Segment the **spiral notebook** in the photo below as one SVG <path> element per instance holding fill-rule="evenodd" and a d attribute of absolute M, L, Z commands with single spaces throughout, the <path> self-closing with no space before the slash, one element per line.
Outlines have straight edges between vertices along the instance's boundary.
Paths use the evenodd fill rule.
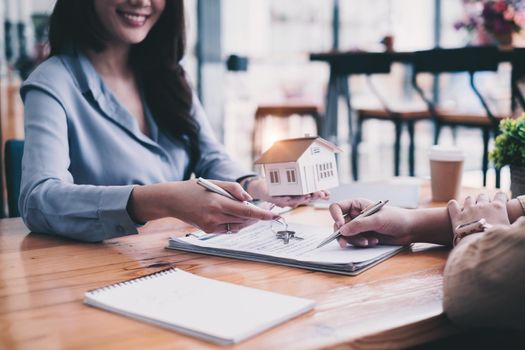
<path fill-rule="evenodd" d="M 219 281 L 198 276 L 179 269 L 169 269 L 153 274 L 86 292 L 84 302 L 89 305 L 160 326 L 223 345 L 236 343 L 308 311 L 315 305 L 312 300 L 289 296 Z"/>

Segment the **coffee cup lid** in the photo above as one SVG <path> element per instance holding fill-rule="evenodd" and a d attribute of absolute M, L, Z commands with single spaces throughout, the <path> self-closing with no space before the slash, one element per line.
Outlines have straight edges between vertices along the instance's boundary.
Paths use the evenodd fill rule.
<path fill-rule="evenodd" d="M 441 161 L 462 161 L 466 158 L 463 152 L 460 148 L 453 146 L 434 145 L 429 149 L 428 155 L 430 160 Z"/>

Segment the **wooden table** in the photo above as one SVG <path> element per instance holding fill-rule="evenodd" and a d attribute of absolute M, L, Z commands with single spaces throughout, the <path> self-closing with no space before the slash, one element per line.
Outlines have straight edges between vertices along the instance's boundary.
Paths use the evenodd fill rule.
<path fill-rule="evenodd" d="M 166 250 L 167 239 L 174 234 L 181 234 L 189 228 L 179 221 L 168 219 L 150 223 L 143 228 L 141 234 L 111 240 L 97 244 L 88 244 L 29 232 L 20 219 L 0 219 L 0 349 L 121 349 L 189 349 L 208 349 L 221 347 L 154 326 L 87 306 L 82 303 L 84 291 L 154 272 L 169 267 L 176 267 L 202 276 L 281 293 L 315 299 L 317 305 L 313 311 L 230 348 L 263 349 L 362 348 L 399 348 L 423 343 L 459 332 L 442 313 L 442 272 L 449 250 L 443 247 L 427 245 L 416 245 L 409 251 L 403 252 L 356 277 L 352 277 L 265 264 Z M 289 221 L 299 220 L 314 223 L 330 223 L 328 211 L 308 208 L 301 208 L 288 214 Z M 428 186 L 424 186 L 421 196 L 422 206 L 431 206 Z"/>

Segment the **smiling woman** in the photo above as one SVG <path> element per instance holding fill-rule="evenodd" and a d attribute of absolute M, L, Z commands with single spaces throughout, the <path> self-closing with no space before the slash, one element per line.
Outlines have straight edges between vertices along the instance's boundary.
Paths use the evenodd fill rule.
<path fill-rule="evenodd" d="M 229 158 L 215 138 L 199 101 L 193 94 L 180 62 L 184 55 L 185 37 L 183 0 L 57 0 L 51 17 L 49 33 L 51 57 L 40 65 L 24 83 L 21 92 L 25 107 L 26 142 L 24 151 L 22 181 L 19 206 L 22 217 L 32 231 L 56 234 L 87 241 L 98 241 L 118 236 L 137 233 L 137 226 L 150 220 L 165 217 L 176 217 L 209 232 L 235 232 L 259 220 L 271 220 L 279 217 L 270 211 L 246 206 L 242 201 L 251 199 L 253 195 L 274 202 L 295 205 L 320 197 L 323 193 L 295 198 L 269 197 L 264 181 L 241 169 Z M 210 179 L 237 198 L 239 202 L 206 191 L 189 178 L 193 175 Z M 247 192 L 238 183 L 246 182 Z"/>

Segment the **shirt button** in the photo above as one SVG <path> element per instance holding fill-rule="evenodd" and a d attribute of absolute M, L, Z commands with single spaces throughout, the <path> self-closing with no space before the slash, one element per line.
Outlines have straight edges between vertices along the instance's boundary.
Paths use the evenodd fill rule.
<path fill-rule="evenodd" d="M 117 225 L 116 228 L 117 232 L 121 234 L 125 232 L 125 230 L 123 226 L 121 225 Z"/>

